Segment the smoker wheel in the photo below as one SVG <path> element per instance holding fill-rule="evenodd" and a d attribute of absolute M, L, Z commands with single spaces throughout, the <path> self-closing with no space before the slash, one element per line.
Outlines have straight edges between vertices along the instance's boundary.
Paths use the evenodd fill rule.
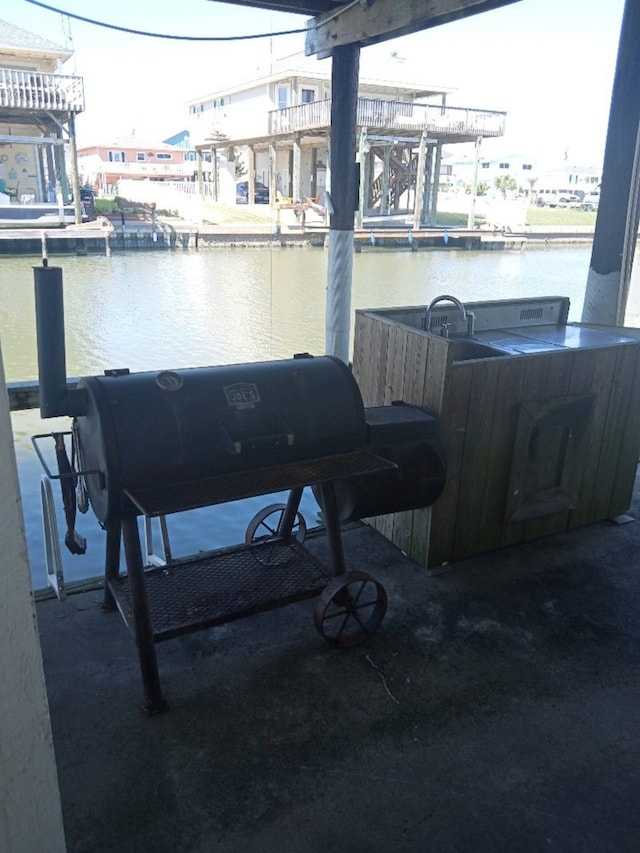
<path fill-rule="evenodd" d="M 317 630 L 329 645 L 339 647 L 351 647 L 363 642 L 374 633 L 383 620 L 387 606 L 387 597 L 384 587 L 369 575 L 363 572 L 350 572 L 332 579 L 321 594 L 314 609 L 314 622 Z"/>
<path fill-rule="evenodd" d="M 282 538 L 280 527 L 286 506 L 283 502 L 266 506 L 253 517 L 249 523 L 245 535 L 245 544 L 252 544 L 259 543 L 264 544 L 271 540 L 282 543 Z M 252 552 L 256 560 L 264 565 L 281 564 L 288 553 L 280 548 L 277 551 L 263 547 Z M 307 528 L 305 520 L 301 513 L 297 511 L 291 532 L 291 538 L 299 544 L 303 543 L 306 537 Z M 277 553 L 277 560 L 274 558 Z"/>

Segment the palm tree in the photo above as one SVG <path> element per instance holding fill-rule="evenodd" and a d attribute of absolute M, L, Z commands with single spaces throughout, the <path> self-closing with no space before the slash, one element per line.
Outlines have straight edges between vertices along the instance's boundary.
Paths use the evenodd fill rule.
<path fill-rule="evenodd" d="M 509 175 L 506 175 L 495 178 L 494 185 L 501 193 L 505 200 L 509 191 L 517 190 L 518 186 L 516 181 Z"/>

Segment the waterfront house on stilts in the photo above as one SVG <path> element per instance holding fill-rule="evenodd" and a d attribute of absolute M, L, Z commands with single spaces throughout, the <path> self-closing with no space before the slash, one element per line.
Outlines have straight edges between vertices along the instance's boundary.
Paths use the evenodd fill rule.
<path fill-rule="evenodd" d="M 230 148 L 247 150 L 248 196 L 253 199 L 256 181 L 269 187 L 271 204 L 304 203 L 323 208 L 325 191 L 331 192 L 331 64 L 298 54 L 275 62 L 269 71 L 253 77 L 250 81 L 220 90 L 189 102 L 190 130 L 199 154 L 210 151 L 213 164 L 217 154 Z M 392 56 L 378 68 L 375 76 L 359 74 L 356 114 L 357 180 L 359 187 L 356 224 L 361 227 L 364 216 L 403 214 L 413 215 L 415 228 L 434 221 L 443 146 L 454 143 L 477 143 L 479 139 L 504 135 L 506 114 L 502 112 L 449 105 L 452 89 L 398 81 L 400 63 Z"/>
<path fill-rule="evenodd" d="M 40 218 L 47 225 L 81 221 L 82 217 L 76 160 L 75 117 L 84 110 L 83 78 L 61 73 L 61 65 L 73 55 L 72 51 L 0 19 L 0 224 L 30 224 Z M 73 208 L 64 208 L 73 199 Z"/>

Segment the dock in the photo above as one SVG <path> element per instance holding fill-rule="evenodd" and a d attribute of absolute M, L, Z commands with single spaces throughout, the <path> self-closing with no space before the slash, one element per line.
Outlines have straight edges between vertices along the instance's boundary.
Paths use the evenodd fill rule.
<path fill-rule="evenodd" d="M 109 252 L 214 248 L 231 246 L 260 248 L 299 247 L 325 248 L 328 244 L 329 229 L 319 223 L 306 221 L 245 223 L 203 224 L 174 220 L 157 219 L 153 222 L 126 218 L 123 223 L 111 218 L 108 228 L 93 222 L 61 228 L 0 228 L 0 255 L 66 255 L 111 254 Z M 382 226 L 379 218 L 354 231 L 354 249 L 356 253 L 382 249 L 416 251 L 427 250 L 520 251 L 532 245 L 584 244 L 593 241 L 593 229 L 559 228 L 528 228 L 518 231 L 440 227 L 424 227 L 418 230 L 406 225 Z"/>
<path fill-rule="evenodd" d="M 151 250 L 157 249 L 198 248 L 198 230 L 192 227 L 179 228 L 163 223 L 156 223 L 154 227 L 142 222 L 126 222 L 124 226 L 104 226 L 93 223 L 63 227 L 42 229 L 33 227 L 0 229 L 0 255 L 39 255 L 46 259 L 50 255 L 70 255 L 105 254 L 110 255 L 112 251 Z"/>

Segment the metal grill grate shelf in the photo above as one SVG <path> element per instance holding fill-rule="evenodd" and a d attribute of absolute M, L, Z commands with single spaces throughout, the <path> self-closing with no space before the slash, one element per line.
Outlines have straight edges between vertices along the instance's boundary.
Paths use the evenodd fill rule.
<path fill-rule="evenodd" d="M 154 641 L 164 640 L 317 596 L 332 576 L 307 550 L 293 540 L 289 544 L 272 540 L 267 542 L 218 550 L 174 561 L 164 567 L 155 568 L 145 572 L 146 587 Z M 133 631 L 134 623 L 133 602 L 126 574 L 108 584 L 127 626 Z"/>

